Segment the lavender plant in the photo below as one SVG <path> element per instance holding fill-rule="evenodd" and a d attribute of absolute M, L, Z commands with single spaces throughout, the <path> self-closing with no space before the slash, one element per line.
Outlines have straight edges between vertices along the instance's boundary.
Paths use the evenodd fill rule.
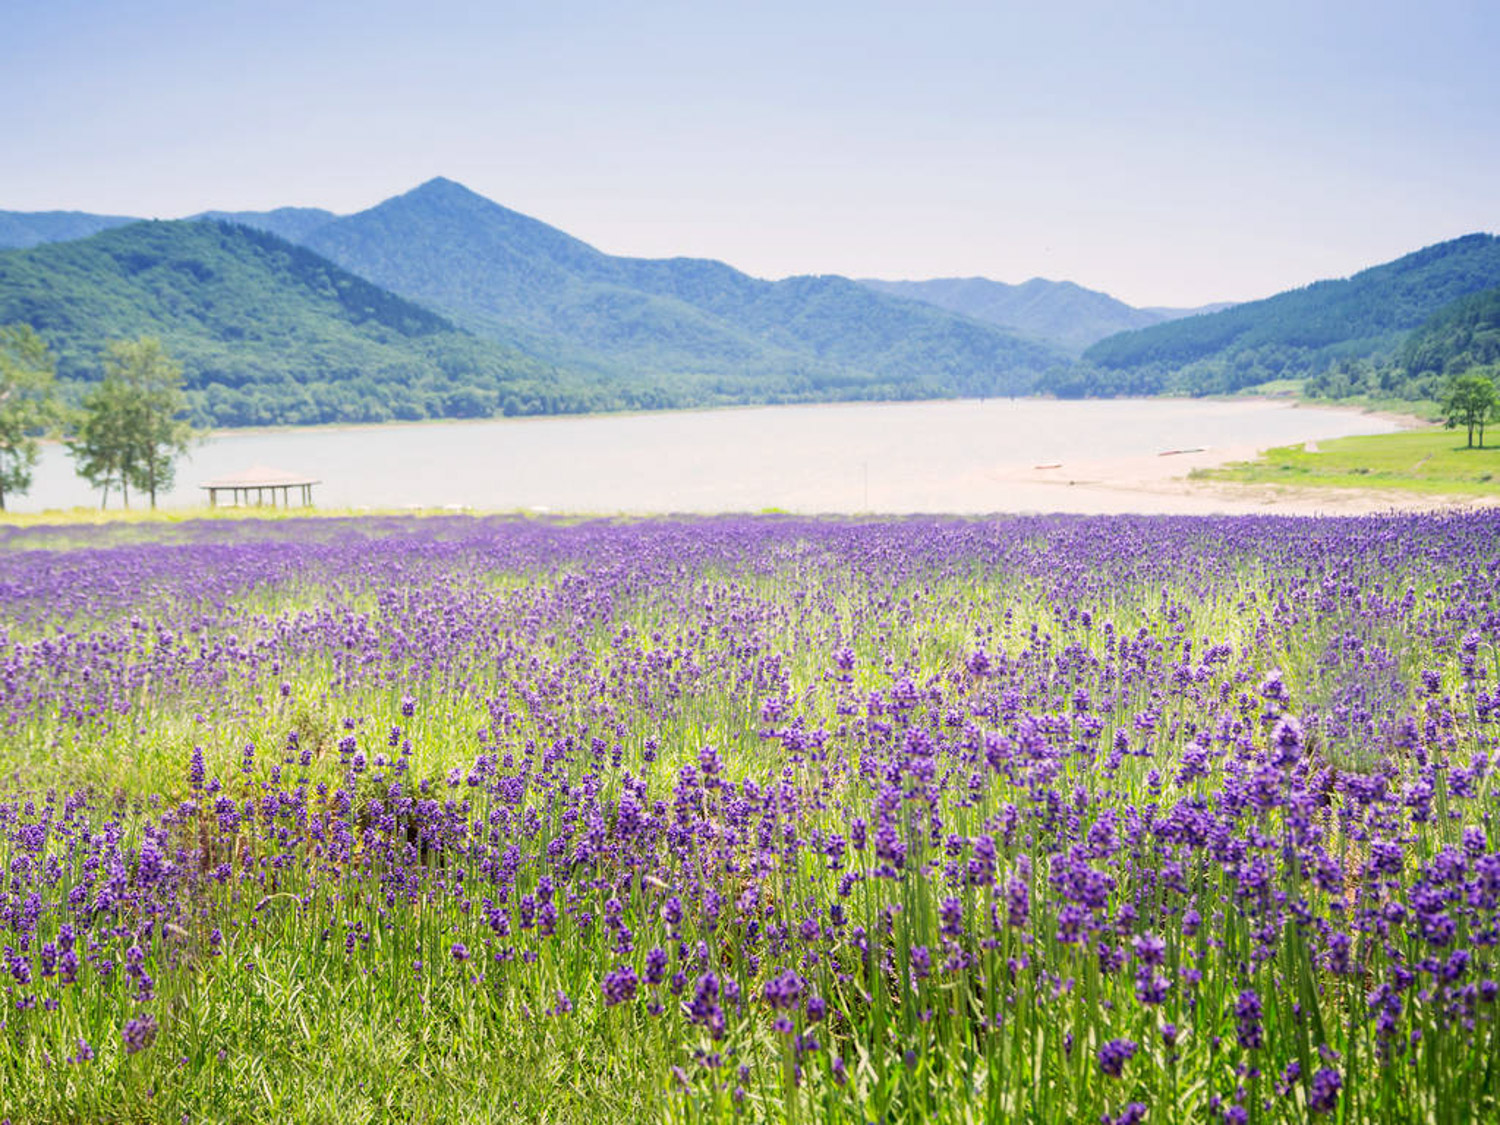
<path fill-rule="evenodd" d="M 1500 519 L 1473 514 L 1348 520 L 1065 518 L 870 523 L 766 519 L 575 523 L 455 518 L 179 525 L 160 543 L 112 529 L 11 531 L 0 554 L 0 769 L 1 1118 L 44 1120 L 330 1120 L 999 1121 L 1460 1121 L 1496 1112 L 1500 843 L 1491 837 L 1500 693 Z"/>

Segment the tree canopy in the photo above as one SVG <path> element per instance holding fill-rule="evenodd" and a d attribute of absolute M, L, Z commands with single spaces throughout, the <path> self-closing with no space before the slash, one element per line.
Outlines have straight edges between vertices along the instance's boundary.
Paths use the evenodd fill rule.
<path fill-rule="evenodd" d="M 1492 418 L 1500 401 L 1494 383 L 1485 370 L 1476 368 L 1453 379 L 1445 390 L 1441 405 L 1447 428 L 1467 427 L 1469 448 L 1474 446 L 1476 428 L 1479 436 L 1479 447 L 1483 448 L 1485 426 Z"/>
<path fill-rule="evenodd" d="M 190 447 L 194 431 L 182 417 L 187 407 L 181 365 L 166 352 L 160 341 L 152 337 L 110 341 L 103 350 L 103 380 L 87 394 L 69 446 L 80 474 L 102 491 L 106 505 L 110 488 L 118 488 L 128 508 L 130 488 L 146 493 L 153 509 L 159 494 L 173 485 L 176 458 Z"/>

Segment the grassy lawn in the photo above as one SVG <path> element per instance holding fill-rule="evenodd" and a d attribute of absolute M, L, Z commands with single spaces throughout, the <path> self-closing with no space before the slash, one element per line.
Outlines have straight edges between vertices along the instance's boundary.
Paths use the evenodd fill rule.
<path fill-rule="evenodd" d="M 1311 452 L 1304 443 L 1270 449 L 1254 461 L 1232 463 L 1217 469 L 1194 471 L 1194 479 L 1341 488 L 1396 489 L 1433 494 L 1462 495 L 1500 495 L 1500 445 L 1466 449 L 1464 431 L 1428 429 L 1381 435 L 1354 436 L 1317 443 Z"/>

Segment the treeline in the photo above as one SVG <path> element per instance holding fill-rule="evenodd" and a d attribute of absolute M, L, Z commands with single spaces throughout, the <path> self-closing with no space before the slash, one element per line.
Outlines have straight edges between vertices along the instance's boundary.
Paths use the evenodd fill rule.
<path fill-rule="evenodd" d="M 1391 354 L 1337 362 L 1308 379 L 1304 389 L 1312 396 L 1333 399 L 1369 396 L 1421 401 L 1441 401 L 1455 378 L 1500 363 L 1500 286 L 1462 298 L 1441 309 L 1406 337 Z"/>

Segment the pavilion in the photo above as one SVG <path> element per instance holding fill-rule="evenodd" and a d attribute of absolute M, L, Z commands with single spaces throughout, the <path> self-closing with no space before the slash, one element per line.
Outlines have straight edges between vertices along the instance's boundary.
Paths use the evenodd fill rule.
<path fill-rule="evenodd" d="M 252 504 L 277 506 L 277 491 L 281 496 L 281 507 L 291 507 L 291 492 L 295 489 L 300 493 L 300 505 L 312 507 L 312 487 L 322 482 L 304 475 L 261 466 L 256 466 L 241 472 L 206 482 L 200 486 L 207 491 L 210 506 L 217 506 L 219 493 L 230 493 L 235 506 Z"/>

